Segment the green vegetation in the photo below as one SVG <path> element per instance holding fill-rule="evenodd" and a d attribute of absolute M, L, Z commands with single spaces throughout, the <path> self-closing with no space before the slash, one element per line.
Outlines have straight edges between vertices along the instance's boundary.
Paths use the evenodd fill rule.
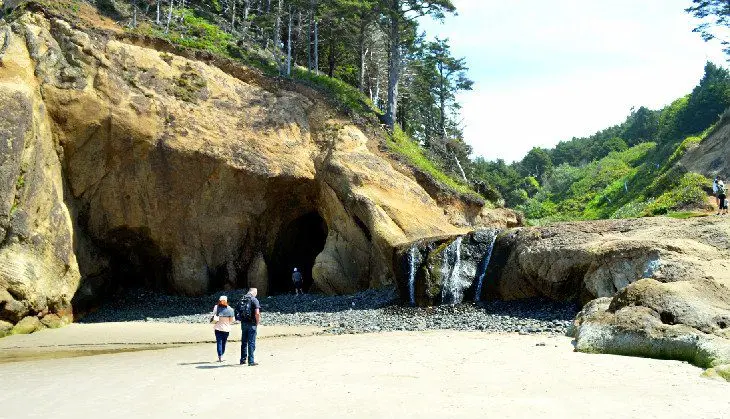
<path fill-rule="evenodd" d="M 177 97 L 177 98 L 190 103 L 195 103 L 201 91 L 206 88 L 207 84 L 204 78 L 188 64 L 172 86 L 169 89 L 170 93 Z"/>
<path fill-rule="evenodd" d="M 711 185 L 710 180 L 697 173 L 687 173 L 676 164 L 687 151 L 701 143 L 709 134 L 725 109 L 730 105 L 730 74 L 723 68 L 707 63 L 704 76 L 692 93 L 676 100 L 664 108 L 656 111 L 643 107 L 632 111 L 624 123 L 600 131 L 589 137 L 562 142 L 552 149 L 533 148 L 521 161 L 508 165 L 502 161 L 490 162 L 477 159 L 475 174 L 486 183 L 493 186 L 508 205 L 523 211 L 533 223 L 542 224 L 550 221 L 636 217 L 669 214 L 685 214 L 687 209 L 704 209 Z"/>
<path fill-rule="evenodd" d="M 389 150 L 406 158 L 409 163 L 418 169 L 426 173 L 457 192 L 469 195 L 478 195 L 468 185 L 458 182 L 453 178 L 445 174 L 443 170 L 436 166 L 434 161 L 426 157 L 421 147 L 404 133 L 399 127 L 396 127 L 390 139 L 387 143 Z"/>

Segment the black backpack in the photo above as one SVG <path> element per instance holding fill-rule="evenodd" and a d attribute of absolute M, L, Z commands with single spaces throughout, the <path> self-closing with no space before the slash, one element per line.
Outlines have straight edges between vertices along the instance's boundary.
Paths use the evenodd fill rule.
<path fill-rule="evenodd" d="M 244 295 L 238 303 L 235 309 L 235 319 L 242 322 L 250 323 L 253 319 L 252 312 L 252 297 L 249 295 Z"/>

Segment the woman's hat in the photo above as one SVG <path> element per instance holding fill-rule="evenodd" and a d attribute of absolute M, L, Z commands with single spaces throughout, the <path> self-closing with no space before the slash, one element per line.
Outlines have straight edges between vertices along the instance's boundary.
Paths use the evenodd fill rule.
<path fill-rule="evenodd" d="M 228 300 L 227 296 L 223 295 L 219 297 L 219 301 L 226 301 Z"/>

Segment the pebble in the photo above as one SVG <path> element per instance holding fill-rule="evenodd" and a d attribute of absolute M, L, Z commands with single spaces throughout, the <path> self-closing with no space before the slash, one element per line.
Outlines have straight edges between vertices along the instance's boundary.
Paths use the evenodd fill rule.
<path fill-rule="evenodd" d="M 311 325 L 325 328 L 326 333 L 335 334 L 369 333 L 387 331 L 404 331 L 444 329 L 457 330 L 475 330 L 487 332 L 507 332 L 523 334 L 546 334 L 563 335 L 580 308 L 574 303 L 563 303 L 542 299 L 529 299 L 514 301 L 495 301 L 421 308 L 401 305 L 394 289 L 368 290 L 353 295 L 331 296 L 316 294 L 271 296 L 261 299 L 263 325 Z M 111 298 L 96 311 L 81 319 L 81 323 L 135 321 L 181 323 L 208 323 L 212 309 L 221 293 L 198 297 L 171 296 L 140 289 L 128 289 Z M 226 291 L 230 302 L 236 302 L 243 294 L 244 290 Z"/>

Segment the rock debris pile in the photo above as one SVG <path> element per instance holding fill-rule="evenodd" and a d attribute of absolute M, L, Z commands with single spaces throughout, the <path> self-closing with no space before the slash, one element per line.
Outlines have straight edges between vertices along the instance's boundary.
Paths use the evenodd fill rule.
<path fill-rule="evenodd" d="M 575 303 L 561 303 L 539 299 L 529 299 L 509 302 L 497 301 L 421 308 L 398 305 L 395 289 L 380 290 L 369 290 L 356 294 L 341 296 L 326 296 L 317 294 L 273 296 L 261 299 L 263 325 L 309 325 L 323 327 L 331 334 L 364 333 L 386 331 L 404 331 L 443 329 L 500 332 L 564 334 L 580 308 Z M 219 294 L 197 297 L 170 296 L 143 290 L 128 290 L 109 301 L 97 311 L 80 320 L 86 323 L 120 321 L 138 321 L 184 323 L 206 323 Z M 229 301 L 234 302 L 240 298 L 242 291 L 228 291 Z"/>

